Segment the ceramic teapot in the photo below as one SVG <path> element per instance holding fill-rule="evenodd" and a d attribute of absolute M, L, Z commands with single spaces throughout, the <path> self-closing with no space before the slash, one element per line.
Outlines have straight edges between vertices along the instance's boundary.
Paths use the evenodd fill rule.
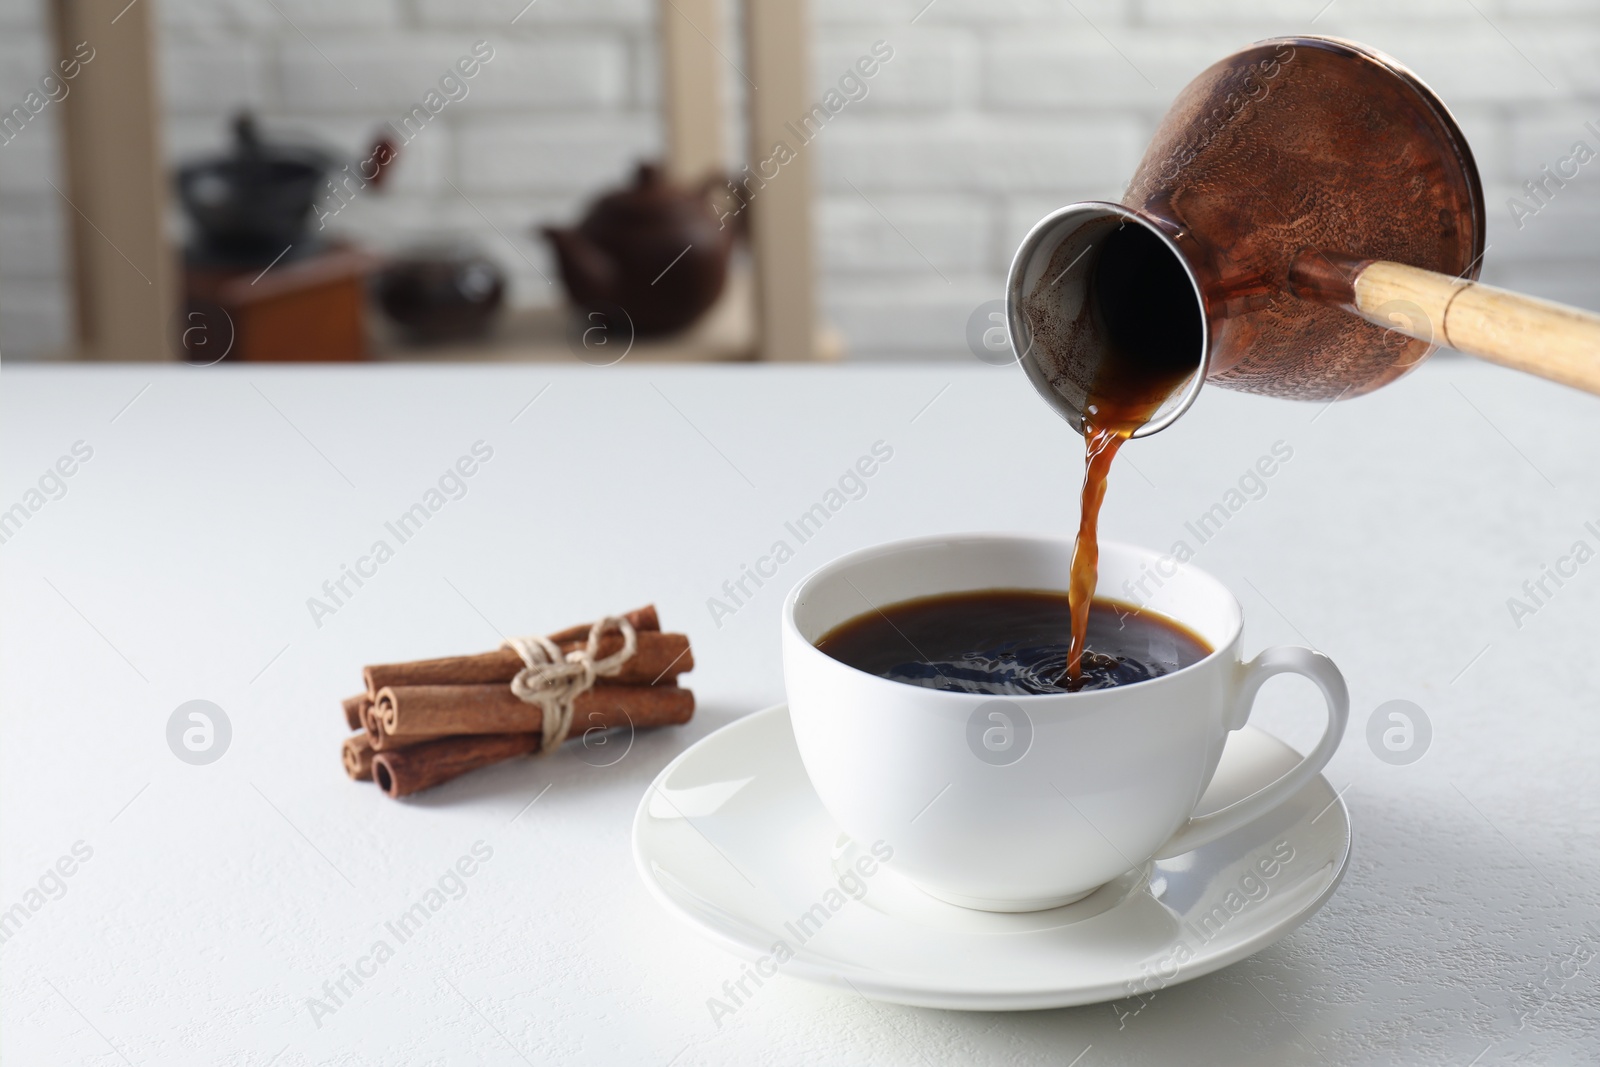
<path fill-rule="evenodd" d="M 666 334 L 686 327 L 713 305 L 724 288 L 735 226 L 713 208 L 712 193 L 723 186 L 722 175 L 711 175 L 697 188 L 684 188 L 669 182 L 656 163 L 640 163 L 632 185 L 600 196 L 575 228 L 545 227 L 541 230 L 552 246 L 571 302 L 583 311 L 624 310 L 637 336 Z"/>

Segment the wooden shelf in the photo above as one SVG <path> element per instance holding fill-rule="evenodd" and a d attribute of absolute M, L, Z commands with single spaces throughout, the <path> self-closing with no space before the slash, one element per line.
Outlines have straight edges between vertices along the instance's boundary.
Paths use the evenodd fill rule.
<path fill-rule="evenodd" d="M 94 359 L 167 360 L 185 355 L 171 336 L 180 319 L 178 261 L 167 244 L 162 220 L 170 195 L 161 134 L 156 22 L 151 5 L 129 5 L 123 0 L 53 0 L 55 40 L 62 56 L 90 36 L 103 57 L 84 73 L 63 105 L 64 196 L 76 210 L 68 213 L 76 294 L 73 357 Z M 841 338 L 817 321 L 811 158 L 802 152 L 748 204 L 749 250 L 721 302 L 693 328 L 673 338 L 634 342 L 624 358 L 635 361 L 838 360 Z M 724 125 L 726 57 L 716 43 L 726 36 L 721 0 L 659 0 L 668 171 L 682 183 L 693 183 L 718 170 L 739 173 L 727 160 L 731 140 Z M 750 75 L 764 90 L 746 101 L 747 142 L 764 146 L 790 136 L 785 124 L 810 106 L 806 0 L 740 0 Z M 364 310 L 372 359 L 394 361 L 579 361 L 585 350 L 567 341 L 571 313 L 558 307 L 506 313 L 491 335 L 478 342 L 426 346 L 407 343 L 376 315 Z M 296 298 L 294 269 L 286 265 L 249 284 L 248 300 L 262 302 L 270 289 L 282 303 Z M 353 326 L 335 356 L 360 351 Z M 292 308 L 281 318 L 302 326 L 305 316 Z"/>
<path fill-rule="evenodd" d="M 575 312 L 566 306 L 511 310 L 503 315 L 492 333 L 484 339 L 427 346 L 406 343 L 387 322 L 379 322 L 373 329 L 372 359 L 397 362 L 472 361 L 586 362 L 601 365 L 616 353 L 593 348 L 582 359 L 583 348 L 568 341 Z M 722 297 L 696 325 L 672 337 L 635 341 L 616 362 L 749 362 L 759 358 L 753 286 L 750 271 L 736 259 Z M 834 331 L 818 328 L 815 359 L 833 361 L 840 359 L 843 344 Z M 627 343 L 620 336 L 607 343 Z"/>

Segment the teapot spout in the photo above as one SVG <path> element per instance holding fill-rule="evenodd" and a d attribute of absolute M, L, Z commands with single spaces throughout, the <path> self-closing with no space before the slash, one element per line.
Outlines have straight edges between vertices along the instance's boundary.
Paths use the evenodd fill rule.
<path fill-rule="evenodd" d="M 615 301 L 619 278 L 618 269 L 612 257 L 576 228 L 543 227 L 542 232 L 552 247 L 567 290 L 575 303 L 588 306 Z"/>

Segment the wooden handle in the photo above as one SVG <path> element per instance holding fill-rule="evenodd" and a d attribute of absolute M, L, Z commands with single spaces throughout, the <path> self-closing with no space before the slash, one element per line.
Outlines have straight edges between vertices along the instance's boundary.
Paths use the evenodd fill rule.
<path fill-rule="evenodd" d="M 1417 339 L 1443 345 L 1492 362 L 1600 395 L 1600 315 L 1482 284 L 1382 260 L 1366 263 L 1354 277 L 1352 309 L 1366 319 Z"/>

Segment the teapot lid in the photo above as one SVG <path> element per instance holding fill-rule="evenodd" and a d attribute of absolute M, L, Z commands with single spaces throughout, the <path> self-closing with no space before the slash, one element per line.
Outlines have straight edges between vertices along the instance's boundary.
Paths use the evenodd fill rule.
<path fill-rule="evenodd" d="M 622 225 L 632 226 L 682 219 L 691 214 L 700 214 L 707 210 L 704 197 L 694 190 L 686 189 L 669 180 L 661 166 L 654 161 L 642 161 L 636 166 L 633 183 L 605 194 L 596 200 L 584 220 L 584 227 Z"/>

